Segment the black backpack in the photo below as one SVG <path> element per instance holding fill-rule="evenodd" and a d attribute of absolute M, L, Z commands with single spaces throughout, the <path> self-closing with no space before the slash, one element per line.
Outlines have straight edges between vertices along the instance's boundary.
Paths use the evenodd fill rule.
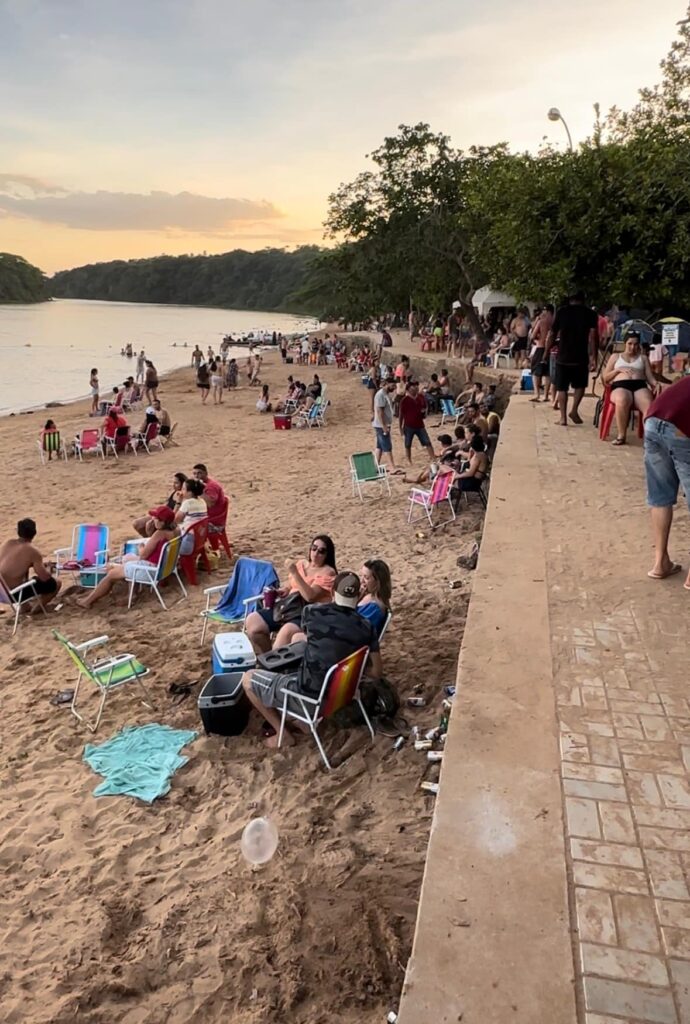
<path fill-rule="evenodd" d="M 360 696 L 366 712 L 370 719 L 384 718 L 395 718 L 400 708 L 400 701 L 397 691 L 391 682 L 383 678 L 375 680 L 364 677 L 360 687 Z M 358 725 L 365 724 L 358 703 L 354 701 L 334 714 L 331 719 L 338 728 L 350 728 Z"/>

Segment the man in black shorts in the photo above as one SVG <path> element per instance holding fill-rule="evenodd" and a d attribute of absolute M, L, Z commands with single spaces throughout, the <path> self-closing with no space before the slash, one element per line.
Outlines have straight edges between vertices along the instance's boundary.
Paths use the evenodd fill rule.
<path fill-rule="evenodd" d="M 241 682 L 249 700 L 277 733 L 266 738 L 266 746 L 277 747 L 283 701 L 283 692 L 285 688 L 313 699 L 318 699 L 327 672 L 338 662 L 363 647 L 369 647 L 370 654 L 367 675 L 371 678 L 381 678 L 382 669 L 377 632 L 370 621 L 359 614 L 357 610 L 361 587 L 359 577 L 353 572 L 346 571 L 338 574 L 334 580 L 333 602 L 307 605 L 302 612 L 302 632 L 295 635 L 292 642 L 307 641 L 303 662 L 295 672 L 283 674 L 257 669 L 245 673 Z M 299 701 L 291 697 L 288 706 L 303 714 Z M 286 731 L 283 743 L 293 743 L 292 737 Z"/>
<path fill-rule="evenodd" d="M 551 348 L 556 341 L 558 345 L 556 364 L 555 386 L 560 415 L 558 423 L 567 427 L 567 401 L 569 388 L 573 387 L 573 402 L 568 417 L 575 424 L 582 424 L 578 409 L 587 385 L 589 369 L 594 369 L 597 338 L 597 317 L 595 312 L 586 306 L 582 292 L 578 292 L 570 296 L 568 303 L 559 309 L 547 338 L 544 359 L 547 360 Z"/>
<path fill-rule="evenodd" d="M 37 531 L 35 522 L 30 517 L 19 521 L 17 525 L 17 537 L 6 541 L 0 547 L 0 576 L 9 590 L 22 586 L 22 590 L 15 596 L 15 600 L 24 601 L 31 597 L 37 597 L 36 611 L 39 604 L 44 608 L 54 599 L 60 589 L 61 583 L 53 577 L 49 564 L 44 563 L 43 558 L 33 543 Z M 33 569 L 34 576 L 28 577 L 29 569 Z"/>

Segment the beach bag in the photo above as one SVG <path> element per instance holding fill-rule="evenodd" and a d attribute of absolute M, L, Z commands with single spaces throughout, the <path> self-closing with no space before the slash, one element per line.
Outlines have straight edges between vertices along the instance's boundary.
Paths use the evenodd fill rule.
<path fill-rule="evenodd" d="M 360 686 L 360 696 L 366 712 L 370 719 L 385 718 L 395 719 L 400 707 L 400 700 L 395 686 L 388 680 L 384 678 L 375 680 L 364 677 Z M 364 720 L 358 703 L 354 701 L 333 714 L 330 719 L 338 728 L 350 728 L 364 724 Z"/>
<path fill-rule="evenodd" d="M 298 622 L 301 620 L 302 612 L 307 602 L 297 590 L 284 598 L 281 598 L 276 601 L 272 609 L 274 621 L 278 624 L 283 624 L 291 622 Z"/>

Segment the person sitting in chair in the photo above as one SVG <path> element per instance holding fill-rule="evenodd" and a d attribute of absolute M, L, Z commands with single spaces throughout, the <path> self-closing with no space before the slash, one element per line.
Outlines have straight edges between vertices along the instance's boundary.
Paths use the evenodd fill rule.
<path fill-rule="evenodd" d="M 648 358 L 642 354 L 640 336 L 639 332 L 629 332 L 626 337 L 623 352 L 611 354 L 603 374 L 603 383 L 610 387 L 610 399 L 615 408 L 617 435 L 612 444 L 620 447 L 626 443 L 627 432 L 631 410 L 636 409 L 643 420 L 656 392 L 657 384 Z"/>
<path fill-rule="evenodd" d="M 480 491 L 488 470 L 488 458 L 486 452 L 486 447 L 480 433 L 475 433 L 470 443 L 470 455 L 469 462 L 459 471 L 455 472 L 451 493 L 452 493 L 456 510 L 462 493 Z"/>
<path fill-rule="evenodd" d="M 206 503 L 203 499 L 204 485 L 201 481 L 190 478 L 184 480 L 182 487 L 182 501 L 174 512 L 174 519 L 183 536 L 180 551 L 181 556 L 192 554 L 194 547 L 194 535 L 188 532 L 195 523 L 207 518 L 208 512 Z"/>
<path fill-rule="evenodd" d="M 53 564 L 45 561 L 33 543 L 37 532 L 36 524 L 33 519 L 26 518 L 17 522 L 17 537 L 6 541 L 0 547 L 0 575 L 9 591 L 24 584 L 16 599 L 21 602 L 34 595 L 37 599 L 35 607 L 31 611 L 40 611 L 41 607 L 45 609 L 58 593 L 62 583 L 52 575 Z M 33 569 L 33 577 L 28 575 L 30 569 Z"/>
<path fill-rule="evenodd" d="M 357 608 L 359 614 L 370 621 L 374 627 L 378 638 L 387 620 L 390 609 L 392 586 L 390 569 L 386 562 L 380 559 L 370 559 L 364 562 L 359 574 L 361 582 L 360 598 Z"/>
<path fill-rule="evenodd" d="M 302 611 L 301 628 L 292 639 L 306 642 L 304 658 L 296 672 L 285 674 L 255 669 L 244 674 L 242 684 L 249 701 L 263 717 L 273 731 L 265 740 L 267 747 L 276 748 L 284 698 L 282 691 L 286 688 L 313 699 L 318 698 L 326 675 L 334 665 L 363 647 L 369 647 L 368 677 L 376 679 L 382 678 L 382 667 L 377 634 L 372 622 L 357 612 L 362 583 L 355 573 L 345 571 L 334 577 L 333 584 L 333 602 L 309 604 Z M 302 706 L 294 698 L 290 698 L 287 706 L 299 712 Z M 294 742 L 292 735 L 286 731 L 283 738 L 284 743 L 290 744 Z"/>

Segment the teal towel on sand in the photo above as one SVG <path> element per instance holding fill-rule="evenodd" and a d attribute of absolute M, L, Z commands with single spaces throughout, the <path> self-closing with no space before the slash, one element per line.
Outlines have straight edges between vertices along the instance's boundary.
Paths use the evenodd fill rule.
<path fill-rule="evenodd" d="M 150 803 L 169 792 L 171 776 L 189 760 L 179 754 L 181 748 L 192 742 L 198 735 L 195 731 L 173 729 L 167 726 L 152 723 L 144 726 L 127 727 L 112 738 L 100 745 L 87 744 L 84 750 L 84 759 L 95 772 L 104 776 L 106 781 L 97 786 L 93 792 L 93 796 L 116 795 L 128 795 Z"/>

